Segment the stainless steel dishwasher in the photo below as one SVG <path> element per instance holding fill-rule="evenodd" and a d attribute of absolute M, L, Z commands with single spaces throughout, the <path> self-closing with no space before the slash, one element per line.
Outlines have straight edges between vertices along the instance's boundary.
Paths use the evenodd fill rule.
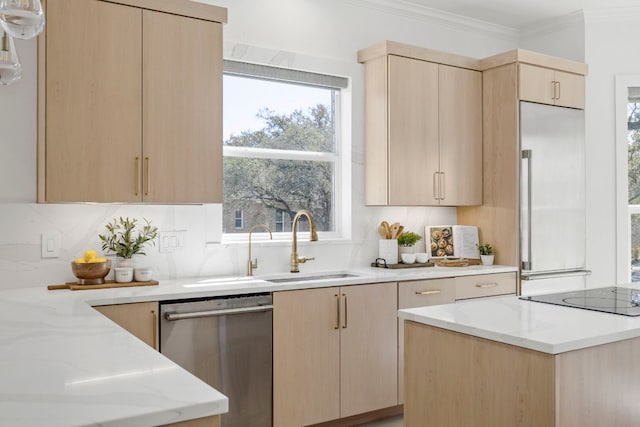
<path fill-rule="evenodd" d="M 161 353 L 224 394 L 229 398 L 229 412 L 221 417 L 222 427 L 259 427 L 272 425 L 272 295 L 268 293 L 161 303 L 160 340 Z"/>

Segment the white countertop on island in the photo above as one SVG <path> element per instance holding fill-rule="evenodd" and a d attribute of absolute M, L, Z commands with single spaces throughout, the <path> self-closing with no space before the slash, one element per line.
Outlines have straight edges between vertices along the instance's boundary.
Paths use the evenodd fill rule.
<path fill-rule="evenodd" d="M 178 280 L 161 280 L 158 286 L 103 289 L 80 291 L 60 290 L 48 291 L 45 283 L 38 287 L 0 291 L 0 424 L 15 427 L 38 426 L 59 427 L 88 426 L 154 426 L 225 413 L 228 409 L 227 398 L 130 334 L 92 308 L 97 305 L 169 300 L 333 286 L 426 279 L 518 271 L 515 267 L 493 266 L 471 266 L 462 268 L 434 267 L 403 269 L 362 268 L 347 271 L 355 276 L 326 280 L 306 281 L 307 276 L 321 273 L 282 274 L 274 277 L 299 277 L 299 281 L 280 283 L 267 282 L 268 277 L 189 278 Z"/>
<path fill-rule="evenodd" d="M 640 336 L 640 317 L 632 317 L 522 300 L 515 296 L 498 297 L 463 301 L 451 304 L 400 310 L 399 317 L 403 319 L 542 352 L 550 354 L 557 354 L 613 342 Z"/>

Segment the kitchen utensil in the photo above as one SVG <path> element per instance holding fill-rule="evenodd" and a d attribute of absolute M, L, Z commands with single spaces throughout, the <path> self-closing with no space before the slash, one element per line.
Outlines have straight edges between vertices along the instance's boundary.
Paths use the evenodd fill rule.
<path fill-rule="evenodd" d="M 391 239 L 390 225 L 389 224 L 387 221 L 382 221 L 381 225 L 385 228 L 385 231 L 386 239 Z"/>
<path fill-rule="evenodd" d="M 387 232 L 386 228 L 382 225 L 384 224 L 380 224 L 378 227 L 378 233 L 382 239 L 388 239 Z"/>
<path fill-rule="evenodd" d="M 399 234 L 398 232 L 400 225 L 400 223 L 396 222 L 390 226 L 391 239 L 395 239 L 397 238 Z"/>
<path fill-rule="evenodd" d="M 398 229 L 396 235 L 396 237 L 397 239 L 404 230 L 404 226 L 400 225 Z"/>

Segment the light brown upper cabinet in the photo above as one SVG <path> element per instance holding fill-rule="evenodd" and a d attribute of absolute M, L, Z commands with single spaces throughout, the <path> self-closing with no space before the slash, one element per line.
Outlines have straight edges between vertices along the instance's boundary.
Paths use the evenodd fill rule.
<path fill-rule="evenodd" d="M 226 21 L 226 9 L 184 0 L 156 4 L 143 0 L 47 0 L 45 4 L 47 19 L 46 29 L 39 41 L 38 202 L 103 202 L 204 203 L 222 202 L 222 23 Z"/>
<path fill-rule="evenodd" d="M 585 80 L 584 75 L 575 74 L 547 68 L 521 63 L 519 66 L 519 99 L 539 103 L 555 105 L 580 109 L 584 109 L 585 101 Z"/>
<path fill-rule="evenodd" d="M 359 52 L 359 61 L 365 65 L 365 196 L 367 205 L 390 205 L 453 206 L 478 205 L 482 203 L 482 80 L 480 72 L 473 70 L 474 61 L 462 57 L 391 42 L 385 42 Z"/>

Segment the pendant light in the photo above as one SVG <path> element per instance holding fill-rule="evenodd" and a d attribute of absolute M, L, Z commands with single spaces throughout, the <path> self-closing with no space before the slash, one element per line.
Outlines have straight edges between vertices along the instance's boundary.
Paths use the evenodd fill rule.
<path fill-rule="evenodd" d="M 22 72 L 22 67 L 19 61 L 15 47 L 14 40 L 4 31 L 0 30 L 0 85 L 8 85 L 20 79 Z"/>
<path fill-rule="evenodd" d="M 0 0 L 0 24 L 11 37 L 22 39 L 29 39 L 38 35 L 44 27 L 45 21 L 44 13 L 40 0 Z"/>

